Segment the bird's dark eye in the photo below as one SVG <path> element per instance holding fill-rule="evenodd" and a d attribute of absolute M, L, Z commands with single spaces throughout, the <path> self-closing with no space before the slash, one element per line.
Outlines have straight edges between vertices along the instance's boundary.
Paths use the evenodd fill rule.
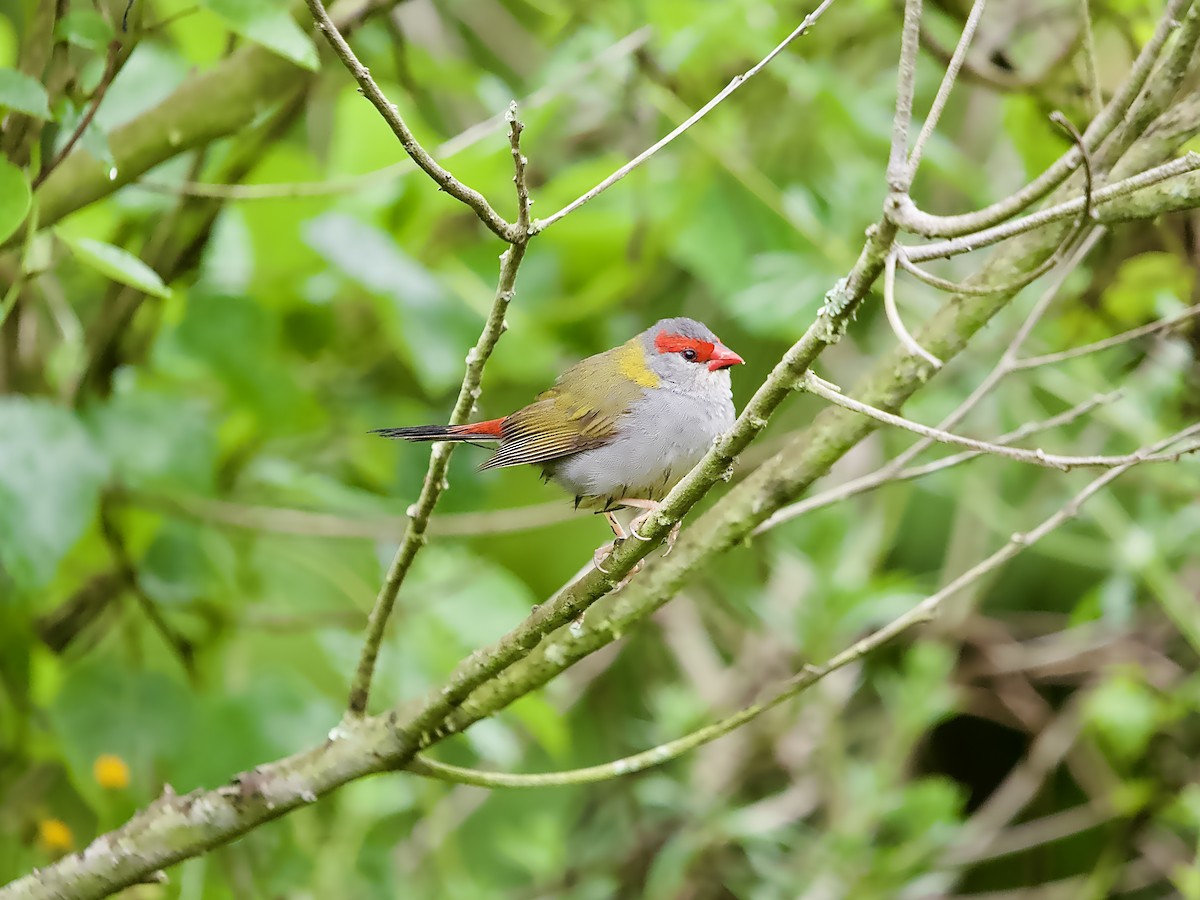
<path fill-rule="evenodd" d="M 681 351 L 682 357 L 689 362 L 697 360 L 697 354 L 696 349 L 688 348 Z"/>

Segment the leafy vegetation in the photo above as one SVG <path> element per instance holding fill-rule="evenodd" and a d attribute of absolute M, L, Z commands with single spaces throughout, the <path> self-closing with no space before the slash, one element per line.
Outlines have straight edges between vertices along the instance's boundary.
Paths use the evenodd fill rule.
<path fill-rule="evenodd" d="M 371 427 L 446 421 L 495 295 L 501 240 L 416 168 L 301 8 L 275 0 L 0 1 L 0 883 L 67 858 L 162 795 L 228 785 L 257 803 L 253 768 L 337 737 L 371 610 L 429 463 L 427 451 L 370 436 Z M 1035 545 L 947 597 L 934 620 L 863 656 L 721 738 L 647 769 L 574 785 L 488 789 L 402 772 L 353 781 L 282 817 L 129 890 L 138 897 L 934 897 L 1010 890 L 1013 896 L 1200 898 L 1200 501 L 1200 462 L 1189 457 L 1134 467 Z M 887 198 L 902 11 L 888 0 L 841 0 L 750 82 L 623 180 L 529 241 L 503 335 L 483 371 L 478 417 L 504 415 L 550 384 L 566 366 L 672 314 L 701 318 L 747 360 L 733 375 L 739 409 L 829 304 Z M 686 544 L 692 522 L 700 542 L 726 525 L 721 502 L 777 464 L 825 451 L 826 400 L 796 391 L 685 522 L 679 553 L 697 554 L 682 590 L 653 616 L 498 713 L 473 695 L 485 717 L 421 757 L 486 772 L 543 773 L 593 766 L 665 744 L 768 696 L 785 679 L 835 656 L 1059 511 L 1100 472 L 1039 467 L 992 455 L 825 505 L 725 547 Z M 517 98 L 534 217 L 549 217 L 657 140 L 771 51 L 812 9 L 789 0 L 412 2 L 331 5 L 331 16 L 423 146 L 510 222 L 518 221 L 507 107 Z M 1167 181 L 1173 213 L 1130 221 L 1100 205 L 1108 229 L 1073 268 L 1065 264 L 989 316 L 899 269 L 895 300 L 918 341 L 955 356 L 937 375 L 898 351 L 878 283 L 815 369 L 851 397 L 894 392 L 908 420 L 938 424 L 991 373 L 1049 281 L 1064 278 L 1020 356 L 1077 348 L 1149 324 L 1148 333 L 1095 353 L 1012 368 L 954 432 L 987 439 L 1058 416 L 1063 422 L 1016 443 L 1057 454 L 1126 456 L 1198 421 L 1197 175 Z M 450 458 L 448 482 L 384 633 L 368 711 L 407 710 L 587 567 L 608 528 L 528 470 L 478 471 L 479 451 L 463 446 Z M 974 211 L 1007 197 L 1073 147 L 1047 116 L 1058 109 L 1081 130 L 1120 89 L 1165 12 L 1158 0 L 1085 3 L 992 0 L 911 191 L 921 210 Z M 1127 172 L 1122 151 L 1096 149 L 1097 188 L 1200 148 L 1194 12 L 1178 0 L 1181 86 L 1125 143 L 1144 148 L 1175 123 L 1174 139 Z M 970 4 L 929 2 L 917 61 L 914 136 L 934 98 Z M 811 494 L 842 485 L 900 456 L 915 436 L 885 426 L 840 458 Z M 962 279 L 981 269 L 983 252 L 929 265 L 941 278 Z M 616 598 L 654 590 L 658 553 Z M 545 642 L 514 679 L 552 655 Z M 1080 177 L 1048 202 L 1082 194 Z"/>

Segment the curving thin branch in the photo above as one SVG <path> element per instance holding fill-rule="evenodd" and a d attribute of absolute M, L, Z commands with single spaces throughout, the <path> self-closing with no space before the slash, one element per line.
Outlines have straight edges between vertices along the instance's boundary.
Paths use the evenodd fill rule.
<path fill-rule="evenodd" d="M 944 216 L 932 215 L 921 210 L 905 195 L 897 195 L 890 200 L 889 216 L 904 230 L 929 237 L 955 237 L 969 234 L 1005 221 L 1044 197 L 1061 184 L 1083 162 L 1078 148 L 1072 148 L 1034 180 L 1013 194 L 980 210 L 960 215 Z M 1169 0 L 1154 33 L 1136 59 L 1128 77 L 1100 114 L 1092 122 L 1083 135 L 1085 145 L 1093 151 L 1120 125 L 1136 102 L 1164 48 L 1193 0 Z"/>
<path fill-rule="evenodd" d="M 898 468 L 890 463 L 870 473 L 808 497 L 780 509 L 754 529 L 753 534 L 758 535 L 786 522 L 858 495 L 874 490 L 887 484 L 913 480 L 954 467 L 984 455 L 984 451 L 968 450 L 921 465 Z M 990 443 L 1006 446 L 1038 433 L 1076 421 L 1101 406 L 1113 402 L 1121 396 L 1120 390 L 1096 396 L 1052 417 L 1023 425 L 994 439 Z M 923 446 L 934 443 L 930 438 Z"/>
<path fill-rule="evenodd" d="M 483 195 L 459 181 L 433 158 L 416 139 L 401 116 L 395 105 L 389 102 L 371 76 L 369 70 L 358 59 L 326 10 L 321 0 L 305 0 L 319 30 L 323 34 L 335 53 L 360 86 L 361 91 L 385 120 L 411 159 L 437 183 L 440 188 L 472 209 L 483 223 L 496 235 L 513 244 L 526 239 L 523 233 L 496 213 Z"/>
<path fill-rule="evenodd" d="M 904 325 L 899 313 L 895 298 L 895 278 L 897 258 L 899 250 L 895 246 L 886 256 L 883 280 L 884 307 L 887 320 L 893 332 L 904 347 L 910 352 L 926 361 L 936 369 L 941 368 L 943 364 L 941 360 L 923 348 L 913 337 Z"/>
<path fill-rule="evenodd" d="M 912 421 L 845 396 L 834 386 L 809 371 L 801 383 L 802 388 L 834 404 L 885 424 L 906 430 L 936 442 L 959 446 L 1020 462 L 1066 471 L 1080 467 L 1121 467 L 1131 463 L 1176 462 L 1181 456 L 1200 450 L 1200 443 L 1188 446 L 1176 452 L 1147 456 L 1132 454 L 1117 456 L 1106 455 L 1070 456 L 1047 453 L 1040 449 L 1027 450 L 969 438 Z"/>
<path fill-rule="evenodd" d="M 1178 324 L 1200 314 L 1200 304 L 1195 304 L 1172 316 L 1134 328 L 1108 338 L 1077 347 L 1057 352 L 1017 359 L 1011 363 L 1011 371 L 1019 371 L 1054 364 L 1092 354 L 1131 342 L 1142 337 L 1168 330 Z"/>
<path fill-rule="evenodd" d="M 1088 196 L 1080 196 L 1001 225 L 981 230 L 971 234 L 929 244 L 906 246 L 904 251 L 909 261 L 918 262 L 954 256 L 974 251 L 1031 231 L 1081 214 L 1088 206 Z M 1200 169 L 1200 152 L 1190 151 L 1181 157 L 1119 181 L 1094 192 L 1091 202 L 1097 207 L 1150 186 Z M 1100 215 L 1102 211 L 1097 209 L 1096 214 Z"/>

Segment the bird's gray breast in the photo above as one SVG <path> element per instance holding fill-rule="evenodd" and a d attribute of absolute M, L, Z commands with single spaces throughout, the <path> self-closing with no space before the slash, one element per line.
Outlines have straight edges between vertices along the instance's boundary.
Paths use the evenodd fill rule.
<path fill-rule="evenodd" d="M 618 499 L 622 497 L 661 499 L 706 453 L 715 439 L 731 427 L 735 417 L 728 377 L 708 378 L 699 390 L 675 391 L 664 388 L 652 388 L 620 418 L 617 436 L 605 446 L 580 452 L 553 462 L 546 470 L 552 478 L 575 496 Z"/>

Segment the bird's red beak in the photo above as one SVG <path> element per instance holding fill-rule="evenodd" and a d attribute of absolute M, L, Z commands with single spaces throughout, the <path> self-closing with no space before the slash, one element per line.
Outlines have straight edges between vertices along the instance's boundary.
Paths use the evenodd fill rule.
<path fill-rule="evenodd" d="M 715 371 L 733 366 L 739 364 L 743 364 L 744 360 L 738 354 L 721 344 L 716 344 L 707 364 L 709 371 Z"/>

